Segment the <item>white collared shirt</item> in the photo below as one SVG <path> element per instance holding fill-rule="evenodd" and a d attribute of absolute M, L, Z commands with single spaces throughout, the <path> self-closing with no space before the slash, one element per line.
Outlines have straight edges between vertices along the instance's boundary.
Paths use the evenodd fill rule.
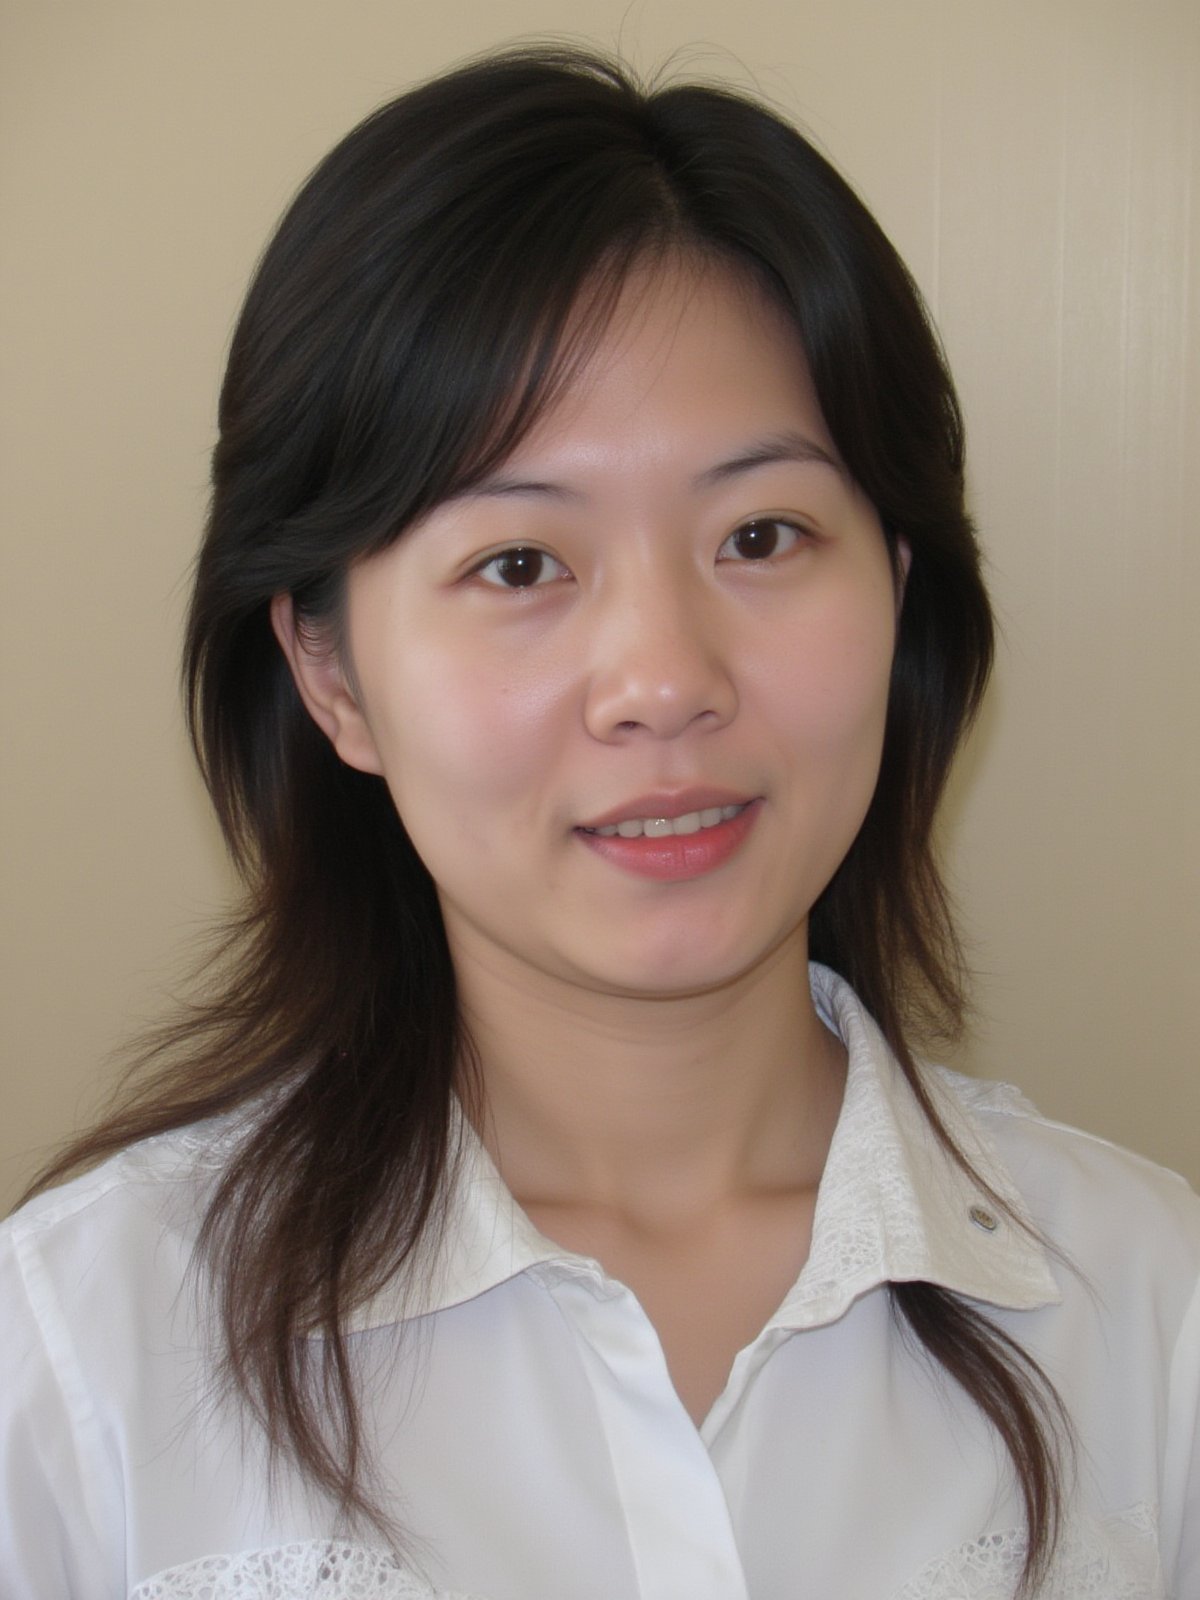
<path fill-rule="evenodd" d="M 1002 1450 L 974 1405 L 899 1332 L 886 1282 L 928 1280 L 977 1301 L 1046 1370 L 1074 1419 L 1078 1448 L 1059 1560 L 1043 1595 L 1058 1600 L 1200 1600 L 1200 1203 L 1182 1181 L 1104 1142 L 1041 1120 L 1015 1091 L 930 1070 L 926 1081 L 947 1127 L 982 1176 L 1055 1244 L 1061 1260 L 1008 1220 L 938 1145 L 878 1031 L 844 982 L 814 966 L 814 997 L 850 1054 L 845 1099 L 818 1195 L 810 1258 L 777 1313 L 735 1360 L 725 1389 L 698 1430 L 674 1392 L 657 1337 L 633 1295 L 595 1262 L 566 1252 L 534 1230 L 475 1139 L 467 1140 L 444 1245 L 407 1284 L 390 1284 L 354 1314 L 352 1346 L 390 1507 L 410 1537 L 402 1558 L 343 1532 L 289 1467 L 271 1490 L 261 1440 L 247 1418 L 213 1396 L 214 1345 L 188 1273 L 203 1195 L 230 1131 L 197 1128 L 145 1142 L 34 1202 L 0 1229 L 0 1598 L 11 1600 L 421 1600 L 929 1600 L 1009 1600 L 1025 1553 L 1020 1501 Z"/>

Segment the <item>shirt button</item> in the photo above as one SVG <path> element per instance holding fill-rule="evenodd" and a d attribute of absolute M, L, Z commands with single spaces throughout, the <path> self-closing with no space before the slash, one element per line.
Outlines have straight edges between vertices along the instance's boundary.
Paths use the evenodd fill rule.
<path fill-rule="evenodd" d="M 980 1205 L 972 1205 L 969 1210 L 970 1220 L 979 1228 L 990 1233 L 995 1231 L 998 1227 L 998 1220 L 994 1214 Z"/>

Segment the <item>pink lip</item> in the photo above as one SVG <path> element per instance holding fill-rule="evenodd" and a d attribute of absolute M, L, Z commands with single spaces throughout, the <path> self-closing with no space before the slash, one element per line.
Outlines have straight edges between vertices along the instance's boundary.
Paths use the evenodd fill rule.
<path fill-rule="evenodd" d="M 619 835 L 605 837 L 576 828 L 576 837 L 607 862 L 634 875 L 659 881 L 677 881 L 697 878 L 721 866 L 738 850 L 751 831 L 762 808 L 761 799 L 748 802 L 710 800 L 700 805 L 691 799 L 674 812 L 649 809 L 612 815 L 614 822 L 629 817 L 671 816 L 719 804 L 744 804 L 744 809 L 733 818 L 693 834 L 677 836 L 624 838 Z M 604 820 L 594 826 L 608 826 Z"/>
<path fill-rule="evenodd" d="M 577 825 L 583 829 L 595 829 L 635 819 L 673 819 L 691 812 L 731 805 L 746 805 L 750 797 L 722 789 L 697 787 L 684 790 L 658 792 L 637 797 L 622 803 L 600 816 Z"/>

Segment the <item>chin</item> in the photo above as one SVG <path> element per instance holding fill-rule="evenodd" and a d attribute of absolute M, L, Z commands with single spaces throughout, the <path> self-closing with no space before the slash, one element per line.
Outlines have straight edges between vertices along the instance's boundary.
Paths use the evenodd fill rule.
<path fill-rule="evenodd" d="M 586 988 L 630 998 L 671 999 L 717 992 L 738 983 L 768 961 L 788 940 L 787 933 L 775 941 L 714 949 L 711 938 L 705 939 L 703 949 L 683 948 L 677 936 L 669 948 L 614 955 L 611 961 L 598 960 L 594 949 L 587 964 L 577 969 Z"/>

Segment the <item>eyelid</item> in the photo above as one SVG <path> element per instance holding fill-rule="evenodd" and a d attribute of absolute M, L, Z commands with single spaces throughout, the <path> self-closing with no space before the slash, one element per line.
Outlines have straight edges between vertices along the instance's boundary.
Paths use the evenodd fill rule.
<path fill-rule="evenodd" d="M 771 561 L 787 555 L 807 541 L 816 538 L 815 530 L 797 517 L 778 514 L 758 514 L 740 520 L 722 542 L 718 551 L 718 559 L 722 559 L 722 553 L 738 535 L 753 527 L 773 527 L 796 536 L 783 550 L 773 550 L 755 560 L 748 556 L 723 557 L 743 565 L 766 564 Z"/>
<path fill-rule="evenodd" d="M 466 578 L 478 578 L 487 588 L 512 593 L 519 593 L 546 587 L 570 577 L 570 571 L 562 561 L 543 547 L 531 542 L 515 541 L 492 551 L 473 563 L 465 574 Z M 550 566 L 559 570 L 526 585 L 510 585 L 484 577 L 484 573 L 503 558 L 518 553 L 526 554 L 539 557 Z"/>

